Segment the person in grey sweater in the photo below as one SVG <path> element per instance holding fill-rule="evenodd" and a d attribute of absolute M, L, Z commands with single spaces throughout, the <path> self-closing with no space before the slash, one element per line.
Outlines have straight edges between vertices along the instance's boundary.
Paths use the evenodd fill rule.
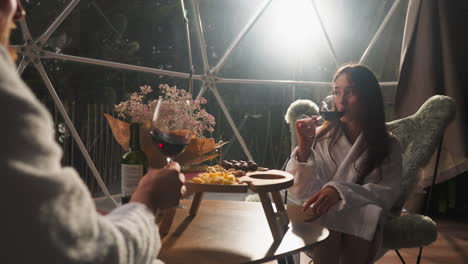
<path fill-rule="evenodd" d="M 129 203 L 116 209 L 104 216 L 97 213 L 93 200 L 87 188 L 75 170 L 61 165 L 62 150 L 54 139 L 54 126 L 51 116 L 47 110 L 38 100 L 16 72 L 16 68 L 8 42 L 10 31 L 14 27 L 13 18 L 20 18 L 23 14 L 18 0 L 0 0 L 0 147 L 0 177 L 1 181 L 0 200 L 1 217 L 0 224 L 0 263 L 85 263 L 132 264 L 161 263 L 156 258 L 161 246 L 154 214 L 157 209 L 167 208 L 176 205 L 180 199 L 184 178 L 177 163 L 159 170 L 151 170 L 143 177 Z"/>

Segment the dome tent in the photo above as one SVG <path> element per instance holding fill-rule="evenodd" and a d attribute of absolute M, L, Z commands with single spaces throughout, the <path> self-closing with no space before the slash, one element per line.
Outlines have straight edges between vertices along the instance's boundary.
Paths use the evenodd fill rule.
<path fill-rule="evenodd" d="M 47 4 L 25 3 L 29 16 L 20 23 L 21 31 L 16 31 L 17 49 L 21 56 L 18 71 L 31 75 L 28 65 L 33 65 L 54 101 L 94 176 L 106 195 L 110 196 L 103 179 L 80 135 L 62 102 L 64 96 L 80 98 L 87 85 L 90 98 L 100 90 L 118 94 L 109 83 L 118 74 L 124 89 L 132 84 L 124 70 L 145 73 L 134 79 L 138 85 L 171 82 L 187 87 L 187 80 L 191 75 L 194 81 L 193 95 L 208 97 L 210 112 L 214 112 L 219 124 L 214 137 L 225 140 L 232 139 L 228 151 L 251 161 L 270 155 L 271 161 L 262 160 L 271 167 L 278 166 L 285 158 L 289 149 L 287 140 L 283 139 L 288 130 L 282 119 L 288 105 L 297 98 L 313 98 L 316 102 L 328 92 L 331 76 L 339 65 L 349 61 L 366 63 L 375 71 L 381 82 L 388 106 L 392 104 L 394 91 L 399 75 L 400 51 L 408 1 L 311 1 L 307 0 L 287 1 L 283 0 L 249 1 L 164 1 L 127 3 L 127 1 L 94 1 L 90 3 L 73 0 L 60 2 L 47 11 L 47 17 L 41 9 Z M 45 22 L 37 24 L 40 15 Z M 163 41 L 172 36 L 172 43 Z M 87 40 L 96 41 L 85 46 Z M 86 75 L 94 70 L 100 73 Z M 111 72 L 106 75 L 100 75 L 103 71 Z M 80 78 L 87 76 L 85 84 Z M 193 63 L 188 61 L 193 54 Z M 188 21 L 188 32 L 184 22 Z M 166 77 L 180 78 L 175 80 Z"/>

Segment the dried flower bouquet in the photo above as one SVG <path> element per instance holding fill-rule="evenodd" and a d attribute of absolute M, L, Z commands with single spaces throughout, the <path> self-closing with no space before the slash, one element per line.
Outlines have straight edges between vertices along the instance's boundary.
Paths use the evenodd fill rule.
<path fill-rule="evenodd" d="M 228 142 L 216 143 L 213 138 L 204 138 L 203 131 L 212 132 L 215 121 L 214 117 L 200 106 L 207 103 L 205 97 L 195 101 L 190 94 L 184 90 L 169 86 L 167 84 L 158 86 L 166 100 L 181 101 L 189 101 L 192 108 L 192 115 L 184 118 L 190 118 L 194 125 L 193 131 L 195 135 L 183 153 L 174 159 L 184 166 L 191 166 L 215 158 L 219 154 L 212 154 L 212 152 Z M 140 135 L 142 150 L 147 154 L 148 158 L 149 166 L 153 168 L 159 168 L 165 165 L 165 158 L 156 148 L 153 144 L 150 134 L 151 127 L 150 122 L 154 107 L 154 101 L 146 100 L 146 96 L 152 92 L 151 87 L 145 85 L 140 88 L 140 92 L 132 93 L 130 99 L 115 106 L 115 110 L 120 118 L 133 122 L 141 124 Z M 114 137 L 124 150 L 128 150 L 130 134 L 130 123 L 115 118 L 108 114 L 104 114 L 111 128 Z"/>

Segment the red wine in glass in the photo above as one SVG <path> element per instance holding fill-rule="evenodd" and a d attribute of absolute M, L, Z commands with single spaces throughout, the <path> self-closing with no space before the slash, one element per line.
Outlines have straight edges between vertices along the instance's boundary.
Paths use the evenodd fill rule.
<path fill-rule="evenodd" d="M 157 148 L 164 156 L 168 157 L 173 158 L 183 152 L 188 144 L 190 143 L 190 139 L 191 133 L 188 131 L 180 131 L 182 130 L 174 131 L 164 132 L 158 129 L 152 129 L 151 134 L 152 140 Z"/>
<path fill-rule="evenodd" d="M 324 120 L 331 122 L 337 122 L 344 114 L 344 112 L 340 112 L 334 111 L 333 110 L 337 108 L 333 107 L 334 103 L 334 99 L 333 95 L 331 95 L 324 98 L 324 99 L 321 103 L 319 114 L 321 115 Z"/>
<path fill-rule="evenodd" d="M 335 122 L 339 120 L 344 114 L 344 112 L 328 111 L 320 111 L 320 113 L 319 113 L 323 118 L 325 120 L 331 122 Z"/>
<path fill-rule="evenodd" d="M 161 98 L 157 100 L 151 125 L 152 130 L 151 133 L 152 140 L 155 144 L 156 148 L 166 157 L 167 164 L 173 162 L 174 157 L 183 152 L 186 147 L 190 142 L 192 135 L 193 122 L 192 121 L 192 108 L 189 101 L 166 100 Z"/>

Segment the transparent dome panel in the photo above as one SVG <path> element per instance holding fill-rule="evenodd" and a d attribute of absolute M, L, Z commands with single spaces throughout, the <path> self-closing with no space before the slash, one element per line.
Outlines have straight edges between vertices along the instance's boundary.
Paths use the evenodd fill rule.
<path fill-rule="evenodd" d="M 328 81 L 336 67 L 335 63 L 324 38 L 321 37 L 321 29 L 318 23 L 315 23 L 316 16 L 309 0 L 289 1 L 281 0 L 272 2 L 232 54 L 221 73 L 224 77 L 235 78 L 270 79 L 300 80 L 313 81 Z"/>
<path fill-rule="evenodd" d="M 230 115 L 252 156 L 255 161 L 261 166 L 272 168 L 281 168 L 282 164 L 290 152 L 290 144 L 289 127 L 284 120 L 284 115 L 289 105 L 293 100 L 291 87 L 280 85 L 263 86 L 253 85 L 223 84 L 218 86 L 218 90 L 225 105 L 228 110 Z M 217 122 L 213 136 L 217 140 L 229 141 L 230 142 L 221 149 L 221 155 L 222 159 L 246 160 L 248 159 L 239 141 L 236 137 L 231 126 L 213 94 L 208 91 L 204 95 L 208 101 L 207 110 L 215 117 Z"/>
<path fill-rule="evenodd" d="M 81 1 L 49 39 L 47 49 L 54 52 L 83 57 L 160 69 L 172 71 L 187 72 L 189 68 L 188 55 L 185 32 L 185 27 L 182 10 L 179 1 L 125 1 L 102 0 L 93 2 Z"/>
<path fill-rule="evenodd" d="M 353 1 L 317 1 L 316 5 L 319 17 L 310 1 L 273 1 L 269 7 L 234 51 L 221 72 L 222 77 L 253 79 L 284 79 L 314 81 L 329 81 L 338 67 L 345 63 L 358 62 L 369 45 L 376 32 L 395 2 L 389 0 L 384 3 L 369 1 L 364 4 Z M 388 44 L 392 46 L 392 53 L 398 53 L 401 48 L 401 38 L 403 34 L 403 28 L 399 26 L 404 24 L 407 1 L 400 1 L 388 22 L 377 42 L 381 41 L 384 35 L 394 36 Z M 329 44 L 321 26 L 320 18 L 329 37 Z M 391 76 L 395 82 L 394 73 L 382 73 L 382 75 Z M 399 56 L 392 56 L 392 60 L 397 61 Z M 335 52 L 336 60 L 332 52 L 332 48 Z"/>
<path fill-rule="evenodd" d="M 369 66 L 374 72 L 380 82 L 395 82 L 399 80 L 399 75 L 403 34 L 405 23 L 408 1 L 406 0 L 402 0 L 387 25 L 383 30 L 381 35 L 376 41 L 374 46 L 370 49 L 367 58 L 362 62 Z"/>
<path fill-rule="evenodd" d="M 351 62 L 358 62 L 360 58 L 366 49 L 386 16 L 395 2 L 399 2 L 400 6 L 402 1 L 395 0 L 385 1 L 361 0 L 342 1 L 341 0 L 316 1 L 316 6 L 321 19 L 337 56 L 339 64 Z"/>
<path fill-rule="evenodd" d="M 198 1 L 205 41 L 208 61 L 210 66 L 214 67 L 219 61 L 228 48 L 242 30 L 254 16 L 265 2 L 262 0 L 202 0 Z M 195 33 L 194 20 L 193 16 L 194 12 L 190 5 L 187 6 L 190 15 L 192 38 L 192 43 L 199 49 L 198 41 Z M 198 49 L 193 51 L 199 53 Z"/>
<path fill-rule="evenodd" d="M 21 1 L 21 3 L 26 12 L 25 20 L 28 25 L 29 31 L 33 39 L 40 37 L 49 27 L 63 11 L 72 1 L 70 0 L 58 0 L 56 1 Z M 24 43 L 23 33 L 21 32 L 19 23 L 16 23 L 18 29 L 13 31 L 11 38 L 11 43 L 16 45 Z"/>

